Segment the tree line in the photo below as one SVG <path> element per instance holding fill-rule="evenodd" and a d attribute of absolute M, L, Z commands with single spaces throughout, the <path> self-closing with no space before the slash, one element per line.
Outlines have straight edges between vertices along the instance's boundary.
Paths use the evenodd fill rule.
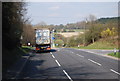
<path fill-rule="evenodd" d="M 33 32 L 28 30 L 30 29 L 31 31 L 32 29 L 31 25 L 30 24 L 28 29 L 28 20 L 29 22 L 28 18 L 25 17 L 26 12 L 27 14 L 27 10 L 26 8 L 27 4 L 23 2 L 3 2 L 2 5 L 2 63 L 3 71 L 7 69 L 10 64 L 14 63 L 15 60 L 17 60 L 17 58 L 21 55 L 23 54 L 21 53 L 22 54 L 18 53 L 18 50 L 20 53 L 20 48 L 22 44 L 21 37 L 22 35 L 26 35 L 27 38 L 27 34 L 25 32 L 27 29 L 29 32 Z M 27 40 L 26 38 L 25 40 Z"/>
<path fill-rule="evenodd" d="M 54 29 L 56 34 L 55 35 L 55 44 L 58 44 L 59 42 L 59 46 L 62 46 L 64 44 L 67 46 L 74 46 L 81 45 L 86 46 L 92 43 L 93 43 L 98 40 L 103 38 L 108 39 L 106 38 L 114 39 L 116 35 L 117 37 L 118 33 L 118 17 L 107 18 L 103 18 L 97 19 L 94 15 L 90 15 L 83 21 L 82 21 L 74 23 L 69 23 L 65 25 L 62 24 L 58 25 L 48 25 L 44 22 L 43 21 L 32 27 L 36 29 L 37 27 L 38 29 L 41 28 L 47 28 L 51 30 L 53 30 Z M 65 38 L 65 37 L 59 34 L 57 35 L 58 32 L 76 32 L 73 30 L 77 30 L 80 29 L 84 30 L 84 34 L 80 34 L 79 36 L 74 36 L 69 38 Z"/>
<path fill-rule="evenodd" d="M 86 46 L 95 42 L 96 41 L 101 40 L 99 39 L 103 39 L 107 41 L 113 40 L 114 41 L 115 39 L 115 43 L 118 39 L 118 31 L 119 33 L 118 28 L 118 20 L 117 16 L 116 18 L 106 18 L 96 19 L 95 16 L 93 18 L 89 16 L 88 19 L 89 19 L 88 22 L 87 22 L 85 27 L 87 27 L 85 30 L 84 34 L 80 34 L 80 35 L 75 37 L 75 36 L 68 39 L 68 45 L 71 46 L 75 46 L 79 45 Z M 93 16 L 92 14 L 91 16 Z M 104 20 L 104 24 L 103 22 Z"/>

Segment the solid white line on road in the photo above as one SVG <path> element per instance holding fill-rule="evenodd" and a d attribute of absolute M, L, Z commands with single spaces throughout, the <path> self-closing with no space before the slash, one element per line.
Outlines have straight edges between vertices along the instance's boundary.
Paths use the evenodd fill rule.
<path fill-rule="evenodd" d="M 98 54 L 94 52 L 81 49 L 78 50 L 84 51 L 90 53 L 95 54 L 99 55 Z"/>
<path fill-rule="evenodd" d="M 66 71 L 64 69 L 63 71 L 68 78 L 69 79 L 71 80 L 69 81 L 73 81 Z"/>
<path fill-rule="evenodd" d="M 90 61 L 100 66 L 103 66 L 101 64 L 90 59 L 87 59 Z"/>
<path fill-rule="evenodd" d="M 52 54 L 52 52 L 49 53 Z"/>
<path fill-rule="evenodd" d="M 100 50 L 103 51 L 114 51 L 112 50 Z"/>
<path fill-rule="evenodd" d="M 60 65 L 61 67 L 60 63 L 56 60 L 55 60 L 59 67 Z"/>
<path fill-rule="evenodd" d="M 84 58 L 84 56 L 77 54 L 79 56 Z"/>
<path fill-rule="evenodd" d="M 110 69 L 111 71 L 119 75 L 120 75 L 120 73 L 112 69 Z"/>
<path fill-rule="evenodd" d="M 97 54 L 95 52 L 89 51 L 85 51 L 90 53 Z"/>
<path fill-rule="evenodd" d="M 55 58 L 53 54 L 52 56 L 54 58 Z"/>

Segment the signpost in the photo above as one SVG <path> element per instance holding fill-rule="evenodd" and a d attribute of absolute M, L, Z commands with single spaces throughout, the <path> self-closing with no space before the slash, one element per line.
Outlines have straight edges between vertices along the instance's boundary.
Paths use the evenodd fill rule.
<path fill-rule="evenodd" d="M 114 54 L 115 56 L 117 51 L 115 47 L 114 49 Z"/>
<path fill-rule="evenodd" d="M 52 47 L 55 47 L 54 41 L 55 39 L 54 34 L 54 30 L 53 28 L 51 36 L 52 42 Z"/>

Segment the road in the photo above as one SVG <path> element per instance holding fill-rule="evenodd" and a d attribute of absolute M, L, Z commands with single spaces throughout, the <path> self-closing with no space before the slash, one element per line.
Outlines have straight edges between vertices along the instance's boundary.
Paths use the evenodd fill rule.
<path fill-rule="evenodd" d="M 65 79 L 69 81 L 73 81 L 77 79 L 112 79 L 118 79 L 119 75 L 120 77 L 120 71 L 119 73 L 118 66 L 119 64 L 118 60 L 117 60 L 110 58 L 95 54 L 91 53 L 87 51 L 75 49 L 69 48 L 58 48 L 55 50 L 50 51 L 52 52 L 35 53 L 35 51 L 27 62 L 23 69 L 17 78 L 18 79 Z"/>

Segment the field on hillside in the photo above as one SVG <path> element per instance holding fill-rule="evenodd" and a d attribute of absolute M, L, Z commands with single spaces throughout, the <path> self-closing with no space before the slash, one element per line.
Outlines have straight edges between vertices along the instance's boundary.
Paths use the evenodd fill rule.
<path fill-rule="evenodd" d="M 84 29 L 66 29 L 66 31 L 71 31 L 80 32 L 84 32 L 86 30 Z"/>
<path fill-rule="evenodd" d="M 80 34 L 83 34 L 85 32 L 66 32 L 62 33 L 57 33 L 63 35 L 65 37 L 69 37 L 76 36 Z"/>

